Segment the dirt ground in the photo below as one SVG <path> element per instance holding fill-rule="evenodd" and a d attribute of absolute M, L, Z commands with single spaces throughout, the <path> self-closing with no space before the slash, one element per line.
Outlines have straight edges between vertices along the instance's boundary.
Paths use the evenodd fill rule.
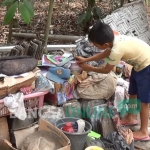
<path fill-rule="evenodd" d="M 70 0 L 69 4 L 66 2 L 61 1 L 63 0 L 57 0 L 54 4 L 52 19 L 51 25 L 50 34 L 61 35 L 73 35 L 80 36 L 84 35 L 82 28 L 77 24 L 77 20 L 79 16 L 80 15 L 84 12 L 86 7 L 84 2 L 79 0 L 73 1 L 75 0 Z M 17 13 L 16 14 L 14 18 L 15 19 L 13 27 L 13 32 L 22 33 L 32 33 L 34 34 L 39 33 L 43 34 L 45 30 L 45 26 L 47 19 L 47 13 L 49 5 L 49 0 L 33 0 L 34 4 L 35 14 L 31 21 L 29 25 L 26 25 Z M 8 25 L 3 25 L 4 16 L 6 12 L 6 8 L 1 6 L 1 1 L 3 0 L 0 0 L 0 44 L 2 44 L 7 43 L 8 27 Z M 100 3 L 98 1 L 97 5 L 102 9 L 103 14 L 109 14 L 112 7 L 111 0 L 108 0 L 107 4 L 105 0 L 104 0 Z M 48 44 L 67 44 L 61 41 L 50 41 L 49 39 Z M 24 39 L 22 38 L 12 38 L 12 43 L 17 43 Z M 114 1 L 116 1 L 117 0 L 112 0 Z"/>
<path fill-rule="evenodd" d="M 147 142 L 135 141 L 135 145 L 145 148 L 145 150 L 150 150 L 150 141 Z M 135 131 L 139 130 L 140 126 L 140 114 L 139 116 L 138 114 L 137 119 L 139 123 L 139 125 L 131 127 L 129 128 L 133 131 Z M 150 133 L 150 117 L 149 118 L 149 135 Z M 150 116 L 150 114 L 148 115 Z"/>

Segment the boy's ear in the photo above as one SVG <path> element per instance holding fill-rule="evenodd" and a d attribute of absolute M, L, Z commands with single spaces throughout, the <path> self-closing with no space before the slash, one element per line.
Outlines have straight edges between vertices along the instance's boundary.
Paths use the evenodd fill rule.
<path fill-rule="evenodd" d="M 109 47 L 109 43 L 105 43 L 105 45 L 104 43 L 105 47 Z"/>

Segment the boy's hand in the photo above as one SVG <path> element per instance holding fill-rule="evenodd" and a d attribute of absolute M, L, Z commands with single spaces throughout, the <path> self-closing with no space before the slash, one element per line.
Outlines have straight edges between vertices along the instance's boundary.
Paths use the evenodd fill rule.
<path fill-rule="evenodd" d="M 86 72 L 92 71 L 91 68 L 91 66 L 87 64 L 79 64 L 79 67 L 82 68 L 83 71 L 88 71 Z"/>
<path fill-rule="evenodd" d="M 76 56 L 75 58 L 78 64 L 81 64 L 86 62 L 86 58 L 80 56 Z"/>

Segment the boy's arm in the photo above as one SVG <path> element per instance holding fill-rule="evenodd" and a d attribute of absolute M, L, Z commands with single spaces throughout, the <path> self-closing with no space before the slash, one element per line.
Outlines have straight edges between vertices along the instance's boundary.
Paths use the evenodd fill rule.
<path fill-rule="evenodd" d="M 106 49 L 104 52 L 96 54 L 96 55 L 86 58 L 85 58 L 78 56 L 74 58 L 76 59 L 78 64 L 80 64 L 91 61 L 97 61 L 105 58 L 109 56 L 111 51 L 111 49 Z"/>
<path fill-rule="evenodd" d="M 95 67 L 85 64 L 80 64 L 79 66 L 85 71 L 89 72 L 90 71 L 100 73 L 106 74 L 110 72 L 112 69 L 113 71 L 113 69 L 115 65 L 112 65 L 108 64 L 104 67 Z"/>

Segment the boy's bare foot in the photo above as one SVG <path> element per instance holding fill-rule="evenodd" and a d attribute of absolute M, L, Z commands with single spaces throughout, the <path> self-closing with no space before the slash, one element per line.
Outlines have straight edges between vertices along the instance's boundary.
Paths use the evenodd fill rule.
<path fill-rule="evenodd" d="M 138 123 L 138 122 L 135 118 L 130 116 L 126 116 L 125 118 L 121 119 L 120 123 L 123 125 L 137 125 Z"/>

